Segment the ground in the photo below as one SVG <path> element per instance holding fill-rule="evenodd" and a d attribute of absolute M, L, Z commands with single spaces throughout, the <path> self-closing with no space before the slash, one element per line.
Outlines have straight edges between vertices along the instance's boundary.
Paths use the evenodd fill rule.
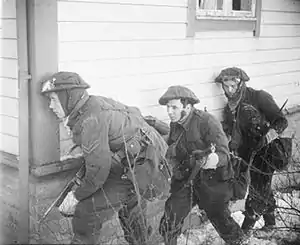
<path fill-rule="evenodd" d="M 259 220 L 256 225 L 249 243 L 249 245 L 293 245 L 300 244 L 300 236 L 296 231 L 300 232 L 300 167 L 299 162 L 292 164 L 284 171 L 279 172 L 274 174 L 272 186 L 276 190 L 277 212 L 276 228 L 268 233 L 264 234 L 259 234 L 258 229 L 264 225 L 263 220 Z M 205 215 L 200 211 L 195 208 L 186 219 L 183 233 L 178 239 L 178 245 L 197 245 L 201 244 L 212 245 L 220 245 L 224 244 L 210 223 L 205 219 Z M 63 218 L 55 208 L 46 221 L 39 225 L 32 227 L 31 234 L 31 243 L 36 244 L 54 244 L 69 243 L 72 233 L 70 218 Z M 0 210 L 0 217 L 3 229 L 0 238 L 0 244 L 13 244 L 17 239 L 17 222 L 14 217 L 18 217 L 12 213 L 16 212 L 16 208 L 11 208 L 9 212 L 3 212 L 2 207 Z M 123 233 L 121 229 L 116 214 L 113 219 L 104 224 L 100 244 L 113 244 L 118 245 L 127 244 L 123 238 Z M 163 244 L 161 236 L 157 232 L 160 219 L 163 213 L 164 204 L 164 200 L 149 203 L 148 212 L 148 219 L 150 224 L 152 224 L 154 231 L 149 240 L 149 245 Z M 242 212 L 244 205 L 244 199 L 231 205 L 232 215 L 240 225 L 243 220 L 243 216 Z M 2 188 L 0 197 L 6 196 L 5 201 L 2 197 L 1 204 L 8 200 L 5 190 Z M 51 203 L 44 203 L 46 209 Z M 13 189 L 11 185 L 9 189 Z M 6 220 L 5 224 L 2 223 Z"/>
<path fill-rule="evenodd" d="M 268 233 L 262 234 L 256 233 L 264 224 L 262 219 L 257 222 L 252 233 L 252 236 L 248 244 L 251 245 L 287 245 L 298 244 L 296 241 L 300 242 L 300 236 L 294 231 L 282 228 L 287 227 L 300 228 L 300 217 L 299 213 L 300 203 L 300 191 L 294 191 L 290 193 L 277 193 L 276 197 L 278 206 L 281 206 L 277 210 L 277 219 L 276 224 L 277 228 Z M 211 245 L 223 245 L 224 243 L 220 238 L 210 222 L 203 217 L 203 213 L 199 210 L 196 207 L 185 221 L 184 232 L 178 239 L 178 245 L 198 245 L 202 244 Z M 123 233 L 115 216 L 111 221 L 107 222 L 103 227 L 101 240 L 99 244 L 112 244 L 116 245 L 127 244 L 122 237 Z M 158 244 L 163 245 L 162 240 L 158 233 L 157 233 L 159 221 L 163 212 L 164 201 L 158 201 L 149 204 L 148 215 L 149 220 L 155 231 L 149 240 L 149 245 Z M 60 227 L 57 227 L 58 230 L 53 230 L 53 234 L 56 234 L 57 243 L 66 242 L 70 239 L 70 220 L 66 218 L 65 223 L 66 224 L 60 223 Z M 243 220 L 243 212 L 239 210 L 243 208 L 244 200 L 234 203 L 231 207 L 233 217 L 240 225 Z M 293 208 L 296 210 L 291 210 L 288 208 Z"/>

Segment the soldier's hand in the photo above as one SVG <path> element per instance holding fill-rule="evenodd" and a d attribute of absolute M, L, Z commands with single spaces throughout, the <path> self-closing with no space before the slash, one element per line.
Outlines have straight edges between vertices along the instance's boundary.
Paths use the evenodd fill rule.
<path fill-rule="evenodd" d="M 268 144 L 274 140 L 274 139 L 278 138 L 278 134 L 275 130 L 271 128 L 266 135 L 267 142 Z"/>
<path fill-rule="evenodd" d="M 74 193 L 73 191 L 72 191 L 68 193 L 66 197 L 62 203 L 58 208 L 62 215 L 65 216 L 72 216 L 75 212 L 76 205 L 78 204 L 78 200 L 75 198 Z"/>
<path fill-rule="evenodd" d="M 217 163 L 218 165 L 219 159 L 218 154 L 214 153 L 210 153 L 207 157 L 205 165 L 204 164 L 203 169 L 216 169 L 217 167 Z"/>
<path fill-rule="evenodd" d="M 202 159 L 202 158 L 207 156 L 210 152 L 210 148 L 207 148 L 209 149 L 203 150 L 198 149 L 193 151 L 192 154 L 195 158 L 197 160 Z"/>

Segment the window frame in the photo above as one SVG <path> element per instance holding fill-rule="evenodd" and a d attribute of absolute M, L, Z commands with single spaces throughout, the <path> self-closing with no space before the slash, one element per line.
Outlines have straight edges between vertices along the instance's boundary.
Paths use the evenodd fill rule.
<path fill-rule="evenodd" d="M 246 31 L 253 32 L 253 36 L 259 37 L 260 33 L 261 11 L 262 0 L 255 0 L 255 8 L 252 7 L 252 11 L 239 11 L 230 9 L 224 12 L 224 10 L 200 10 L 198 6 L 199 6 L 199 0 L 188 0 L 187 17 L 187 28 L 186 37 L 194 37 L 196 33 L 208 31 Z M 229 0 L 231 4 L 232 4 L 232 0 Z"/>
<path fill-rule="evenodd" d="M 196 15 L 197 19 L 208 18 L 217 19 L 221 18 L 224 19 L 228 18 L 229 19 L 233 18 L 236 19 L 241 19 L 256 20 L 256 4 L 257 0 L 252 0 L 251 6 L 251 10 L 250 11 L 240 10 L 233 10 L 232 8 L 233 0 L 223 0 L 223 9 L 221 10 L 210 10 L 200 9 L 199 4 L 199 0 L 197 0 L 196 3 L 197 4 L 196 11 Z"/>

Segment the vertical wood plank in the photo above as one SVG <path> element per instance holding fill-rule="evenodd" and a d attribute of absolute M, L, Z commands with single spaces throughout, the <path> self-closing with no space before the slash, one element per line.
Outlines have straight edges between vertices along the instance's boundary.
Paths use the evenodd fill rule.
<path fill-rule="evenodd" d="M 59 144 L 59 123 L 55 116 L 49 109 L 49 103 L 45 96 L 41 95 L 41 82 L 47 78 L 58 70 L 58 38 L 57 15 L 57 2 L 52 0 L 28 0 L 28 26 L 29 62 L 30 72 L 32 77 L 30 87 L 30 131 L 32 147 L 32 164 L 37 165 L 57 161 L 60 159 Z"/>
<path fill-rule="evenodd" d="M 255 11 L 256 20 L 254 34 L 255 37 L 259 37 L 260 36 L 261 24 L 261 20 L 262 4 L 262 0 L 256 0 Z"/>
<path fill-rule="evenodd" d="M 18 241 L 22 244 L 27 244 L 29 240 L 29 168 L 29 116 L 28 81 L 30 77 L 28 75 L 28 64 L 27 41 L 27 23 L 26 0 L 16 0 L 17 18 L 17 39 L 18 63 L 19 71 L 18 69 L 19 87 L 19 224 Z"/>
<path fill-rule="evenodd" d="M 187 13 L 187 22 L 186 33 L 186 37 L 194 37 L 195 33 L 195 29 L 196 13 L 197 0 L 188 0 Z"/>

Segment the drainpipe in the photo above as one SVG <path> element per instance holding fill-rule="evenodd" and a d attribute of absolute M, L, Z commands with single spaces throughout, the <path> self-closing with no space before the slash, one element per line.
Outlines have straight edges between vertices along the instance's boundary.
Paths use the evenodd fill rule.
<path fill-rule="evenodd" d="M 19 101 L 19 190 L 19 201 L 18 242 L 22 244 L 29 244 L 29 232 L 30 228 L 29 219 L 29 167 L 30 150 L 29 129 L 29 82 L 31 77 L 28 73 L 28 57 L 27 34 L 27 15 L 26 0 L 16 0 L 17 26 L 17 41 L 18 59 Z"/>

